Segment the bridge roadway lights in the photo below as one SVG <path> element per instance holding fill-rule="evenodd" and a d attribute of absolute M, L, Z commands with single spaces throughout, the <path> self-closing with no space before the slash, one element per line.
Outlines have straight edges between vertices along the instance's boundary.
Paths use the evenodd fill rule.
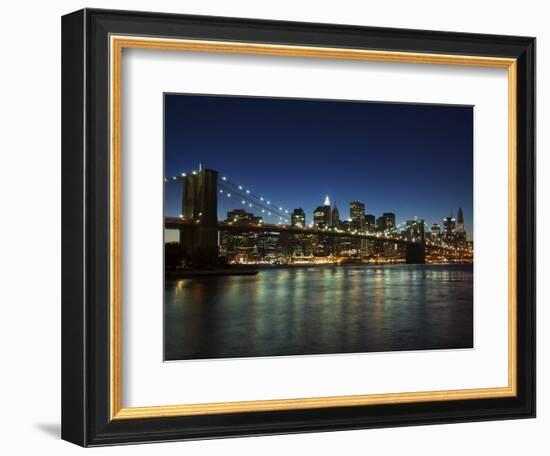
<path fill-rule="evenodd" d="M 425 264 L 426 260 L 425 259 L 425 253 L 426 249 L 424 243 L 418 243 L 414 244 L 410 243 L 412 244 L 407 244 L 406 249 L 406 264 Z"/>

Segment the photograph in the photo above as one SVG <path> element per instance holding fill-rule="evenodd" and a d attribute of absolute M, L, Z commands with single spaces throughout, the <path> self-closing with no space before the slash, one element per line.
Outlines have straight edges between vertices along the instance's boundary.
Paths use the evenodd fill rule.
<path fill-rule="evenodd" d="M 474 163 L 474 106 L 371 101 L 261 97 L 209 94 L 164 93 L 164 361 L 386 352 L 474 348 L 473 325 L 474 216 L 473 209 Z"/>

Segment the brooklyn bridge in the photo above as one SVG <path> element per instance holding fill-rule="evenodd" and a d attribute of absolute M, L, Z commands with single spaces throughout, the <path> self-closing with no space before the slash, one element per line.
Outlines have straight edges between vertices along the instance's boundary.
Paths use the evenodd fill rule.
<path fill-rule="evenodd" d="M 404 225 L 395 225 L 382 230 L 372 230 L 361 228 L 344 230 L 334 226 L 308 226 L 304 224 L 298 225 L 290 223 L 289 209 L 258 195 L 241 185 L 232 182 L 215 170 L 198 168 L 200 169 L 164 179 L 166 183 L 182 185 L 182 211 L 180 217 L 165 217 L 164 225 L 166 229 L 179 230 L 179 242 L 186 256 L 191 262 L 204 268 L 214 267 L 218 264 L 219 250 L 219 233 L 277 233 L 291 236 L 304 235 L 312 235 L 325 240 L 364 240 L 393 245 L 404 250 L 406 264 L 425 264 L 427 253 L 434 252 L 451 255 L 457 250 L 455 246 L 426 239 L 424 221 L 418 221 L 413 231 L 403 231 Z M 218 220 L 218 198 L 233 200 L 259 216 L 245 223 L 228 220 Z M 274 223 L 266 223 L 263 219 L 271 219 Z"/>

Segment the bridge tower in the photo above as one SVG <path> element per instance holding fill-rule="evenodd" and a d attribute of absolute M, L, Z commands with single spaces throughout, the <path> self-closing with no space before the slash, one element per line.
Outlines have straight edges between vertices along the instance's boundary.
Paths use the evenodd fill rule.
<path fill-rule="evenodd" d="M 210 169 L 202 169 L 196 172 L 187 175 L 184 181 L 184 188 L 182 200 L 182 213 L 186 221 L 193 222 L 180 230 L 180 242 L 193 267 L 200 268 L 211 268 L 217 266 L 218 256 L 218 230 L 217 207 L 218 190 L 217 186 L 218 172 Z"/>
<path fill-rule="evenodd" d="M 424 220 L 415 223 L 416 234 L 420 236 L 420 242 L 412 243 L 408 243 L 406 247 L 406 264 L 425 264 L 426 260 L 425 261 L 426 248 L 425 243 L 425 239 Z M 420 229 L 417 228 L 420 224 Z"/>

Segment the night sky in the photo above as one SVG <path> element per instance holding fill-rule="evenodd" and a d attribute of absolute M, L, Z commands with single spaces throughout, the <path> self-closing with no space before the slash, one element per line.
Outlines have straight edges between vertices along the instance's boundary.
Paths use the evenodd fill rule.
<path fill-rule="evenodd" d="M 311 222 L 313 209 L 323 203 L 326 194 L 337 204 L 341 219 L 349 218 L 349 201 L 362 201 L 366 206 L 366 212 L 378 217 L 384 212 L 395 212 L 397 223 L 416 217 L 425 219 L 428 224 L 439 222 L 452 211 L 455 218 L 459 205 L 463 208 L 468 239 L 472 239 L 473 213 L 473 107 L 467 106 L 432 105 L 221 96 L 165 94 L 165 174 L 169 177 L 201 167 L 217 170 L 229 180 L 290 210 L 301 206 L 306 212 L 307 223 Z M 165 188 L 165 214 L 176 217 L 181 211 L 181 185 L 169 181 Z M 220 201 L 219 214 L 223 219 L 227 210 L 241 206 L 239 201 Z"/>

